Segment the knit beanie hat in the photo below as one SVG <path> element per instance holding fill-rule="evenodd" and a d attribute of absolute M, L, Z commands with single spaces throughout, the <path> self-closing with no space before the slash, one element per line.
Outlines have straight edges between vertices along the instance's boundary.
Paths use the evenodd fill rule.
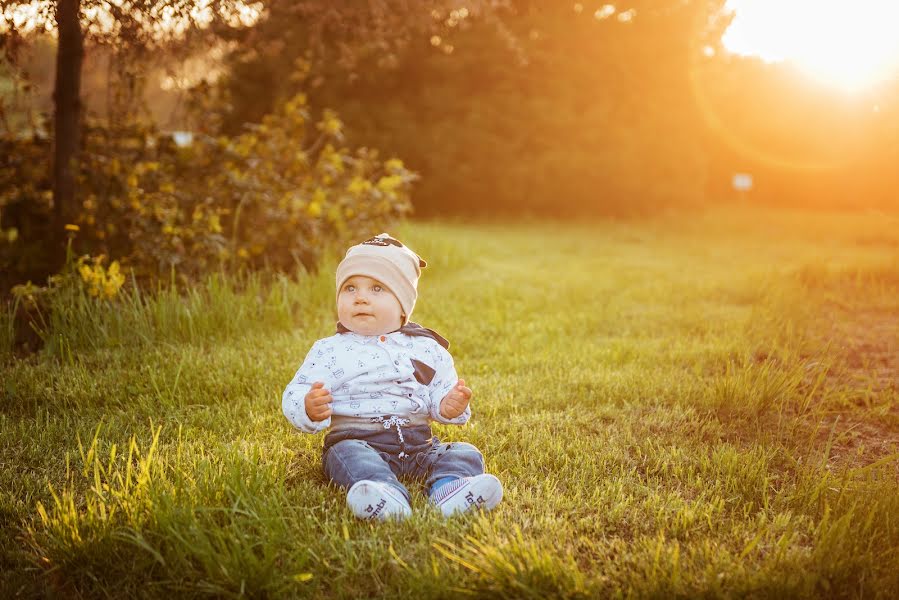
<path fill-rule="evenodd" d="M 338 266 L 336 272 L 336 288 L 338 296 L 343 285 L 350 277 L 358 275 L 370 277 L 383 283 L 394 295 L 398 300 L 405 316 L 404 325 L 409 322 L 417 297 L 417 285 L 422 269 L 427 266 L 426 262 L 402 243 L 385 232 L 348 249 L 345 257 Z"/>

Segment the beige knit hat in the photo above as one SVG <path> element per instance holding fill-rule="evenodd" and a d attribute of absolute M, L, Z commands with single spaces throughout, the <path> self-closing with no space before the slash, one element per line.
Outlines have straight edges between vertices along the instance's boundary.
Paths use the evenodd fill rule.
<path fill-rule="evenodd" d="M 408 323 L 417 300 L 417 285 L 422 269 L 428 264 L 407 247 L 387 233 L 383 233 L 348 249 L 345 257 L 338 266 L 336 272 L 336 288 L 338 296 L 342 286 L 350 277 L 358 275 L 370 277 L 381 282 L 393 293 L 400 303 L 405 316 L 403 324 Z"/>

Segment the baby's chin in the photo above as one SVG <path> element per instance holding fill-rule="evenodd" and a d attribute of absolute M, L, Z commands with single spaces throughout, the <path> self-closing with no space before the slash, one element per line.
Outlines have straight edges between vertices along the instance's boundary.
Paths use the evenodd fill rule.
<path fill-rule="evenodd" d="M 400 323 L 394 324 L 397 326 L 387 326 L 381 325 L 380 327 L 375 323 L 370 323 L 360 322 L 355 319 L 348 319 L 347 322 L 342 322 L 343 326 L 350 331 L 358 335 L 369 336 L 376 336 L 391 333 L 399 329 L 401 325 Z"/>

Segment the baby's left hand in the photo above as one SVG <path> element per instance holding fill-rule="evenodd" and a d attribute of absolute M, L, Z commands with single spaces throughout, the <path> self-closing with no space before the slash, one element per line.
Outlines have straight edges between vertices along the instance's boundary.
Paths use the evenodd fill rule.
<path fill-rule="evenodd" d="M 465 381 L 461 378 L 448 394 L 441 400 L 439 414 L 446 419 L 453 419 L 461 415 L 469 405 L 472 395 L 472 390 L 465 386 Z"/>

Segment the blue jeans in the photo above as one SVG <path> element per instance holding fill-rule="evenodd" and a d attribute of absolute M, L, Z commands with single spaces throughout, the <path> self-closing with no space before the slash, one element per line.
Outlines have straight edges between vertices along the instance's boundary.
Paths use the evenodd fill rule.
<path fill-rule="evenodd" d="M 436 481 L 445 477 L 467 477 L 484 473 L 484 458 L 475 446 L 463 442 L 441 443 L 437 437 L 432 437 L 429 426 L 415 426 L 402 429 L 403 442 L 398 439 L 397 431 L 393 429 L 375 430 L 344 430 L 326 435 L 322 464 L 326 476 L 337 485 L 347 488 L 361 480 L 372 480 L 392 485 L 411 501 L 410 494 L 398 477 L 423 479 L 428 488 Z"/>

